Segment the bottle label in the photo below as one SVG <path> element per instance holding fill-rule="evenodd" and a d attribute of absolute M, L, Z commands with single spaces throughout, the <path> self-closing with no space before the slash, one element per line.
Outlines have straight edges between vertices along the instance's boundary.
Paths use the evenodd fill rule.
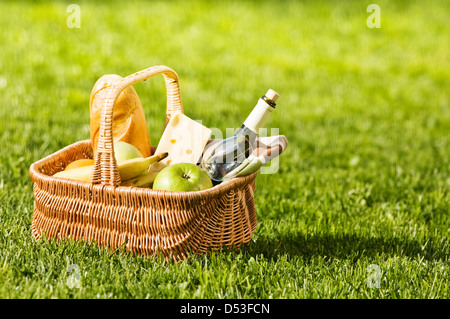
<path fill-rule="evenodd" d="M 257 134 L 259 133 L 259 129 L 263 127 L 267 120 L 269 115 L 274 109 L 273 107 L 267 104 L 264 100 L 260 99 L 259 100 L 259 101 L 245 121 L 244 125 Z"/>

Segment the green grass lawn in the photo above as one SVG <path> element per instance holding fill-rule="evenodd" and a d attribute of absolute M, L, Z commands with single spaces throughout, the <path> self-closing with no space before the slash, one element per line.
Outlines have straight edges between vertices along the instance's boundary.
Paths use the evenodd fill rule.
<path fill-rule="evenodd" d="M 368 28 L 366 8 L 372 1 L 216 1 L 118 1 L 109 3 L 81 1 L 81 28 L 68 28 L 66 7 L 73 2 L 1 1 L 0 9 L 0 298 L 401 298 L 449 298 L 450 160 L 450 122 L 449 89 L 450 85 L 449 26 L 450 3 L 446 1 L 377 1 L 381 9 L 381 28 Z M 72 143 L 89 138 L 89 96 L 95 82 L 101 75 L 114 73 L 124 76 L 160 63 L 178 71 L 185 114 L 223 131 L 240 126 L 261 95 L 271 88 L 281 94 L 276 110 L 266 125 L 289 138 L 290 145 L 281 158 L 277 174 L 258 175 L 255 196 L 258 224 L 250 244 L 238 251 L 190 257 L 176 264 L 155 258 L 133 257 L 123 252 L 111 254 L 104 249 L 75 242 L 57 243 L 34 240 L 30 229 L 34 203 L 32 184 L 27 171 L 32 163 Z M 163 131 L 166 98 L 163 77 L 158 77 L 135 85 L 145 110 L 152 145 L 156 146 Z M 72 287 L 67 281 L 79 275 L 80 288 Z"/>

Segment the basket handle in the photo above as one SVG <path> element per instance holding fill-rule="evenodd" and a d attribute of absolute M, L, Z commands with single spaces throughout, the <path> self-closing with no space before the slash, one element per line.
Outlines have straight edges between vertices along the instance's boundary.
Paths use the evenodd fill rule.
<path fill-rule="evenodd" d="M 162 74 L 165 80 L 167 97 L 166 119 L 165 126 L 166 126 L 173 114 L 177 112 L 183 112 L 177 72 L 166 66 L 161 65 L 159 66 L 154 66 L 130 75 L 120 80 L 110 87 L 101 110 L 99 136 L 92 175 L 91 176 L 91 183 L 116 186 L 120 185 L 121 181 L 114 153 L 114 146 L 112 127 L 114 106 L 118 97 L 123 90 L 129 86 L 157 75 Z"/>

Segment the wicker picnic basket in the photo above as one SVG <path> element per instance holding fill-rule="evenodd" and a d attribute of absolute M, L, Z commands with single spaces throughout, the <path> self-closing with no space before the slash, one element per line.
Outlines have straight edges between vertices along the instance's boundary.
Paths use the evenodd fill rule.
<path fill-rule="evenodd" d="M 256 217 L 254 201 L 255 182 L 257 173 L 227 181 L 206 190 L 191 192 L 172 192 L 133 187 L 120 186 L 120 178 L 114 155 L 113 145 L 112 124 L 114 104 L 119 95 L 126 87 L 160 74 L 164 76 L 167 93 L 166 125 L 173 114 L 178 111 L 183 112 L 179 87 L 178 76 L 175 71 L 165 66 L 155 66 L 127 76 L 110 88 L 109 94 L 101 111 L 100 133 L 91 182 L 84 182 L 53 177 L 52 175 L 62 170 L 72 161 L 84 158 L 93 158 L 93 151 L 90 140 L 76 142 L 32 164 L 30 170 L 35 202 L 31 228 L 33 236 L 39 240 L 45 234 L 46 238 L 55 239 L 70 238 L 76 240 L 93 241 L 112 250 L 125 248 L 134 254 L 149 255 L 161 254 L 166 258 L 183 259 L 190 253 L 204 253 L 210 250 L 236 247 L 249 242 L 256 227 Z M 152 153 L 156 149 L 152 145 Z"/>

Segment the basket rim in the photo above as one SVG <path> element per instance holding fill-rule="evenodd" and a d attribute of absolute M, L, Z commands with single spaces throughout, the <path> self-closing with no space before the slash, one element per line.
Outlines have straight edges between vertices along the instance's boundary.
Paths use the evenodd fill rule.
<path fill-rule="evenodd" d="M 175 200 L 184 198 L 197 199 L 201 199 L 207 197 L 219 196 L 232 190 L 248 184 L 255 179 L 258 173 L 257 171 L 249 175 L 245 176 L 236 177 L 227 181 L 223 182 L 208 189 L 197 191 L 183 192 L 179 192 L 163 190 L 156 190 L 149 188 L 126 186 L 118 186 L 98 184 L 94 184 L 90 182 L 80 181 L 54 177 L 43 173 L 39 172 L 39 167 L 74 148 L 82 145 L 91 144 L 91 140 L 81 140 L 67 146 L 31 164 L 29 169 L 30 177 L 33 182 L 42 181 L 56 184 L 60 183 L 68 185 L 79 186 L 91 188 L 95 188 L 100 187 L 106 191 L 114 191 L 120 193 L 136 192 L 148 196 L 154 196 L 158 198 L 173 199 Z"/>

